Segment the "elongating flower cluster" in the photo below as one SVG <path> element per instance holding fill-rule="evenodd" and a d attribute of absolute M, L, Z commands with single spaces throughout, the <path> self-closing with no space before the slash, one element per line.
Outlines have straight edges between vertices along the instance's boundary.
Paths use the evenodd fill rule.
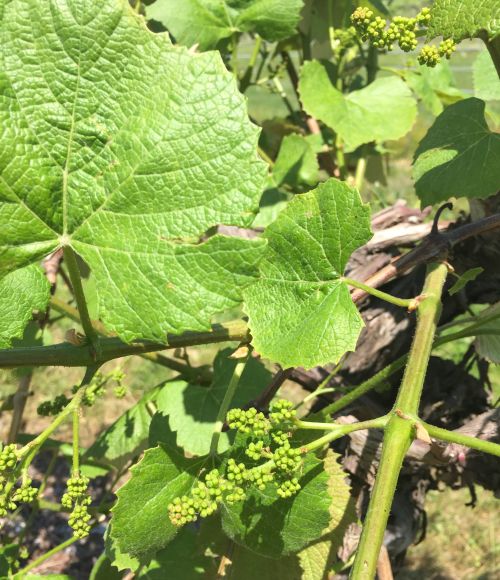
<path fill-rule="evenodd" d="M 227 422 L 230 428 L 236 430 L 245 437 L 244 453 L 251 463 L 242 462 L 240 458 L 230 457 L 217 469 L 212 469 L 197 481 L 188 494 L 175 497 L 168 507 L 169 520 L 178 527 L 194 521 L 201 517 L 206 517 L 214 513 L 221 504 L 232 505 L 245 500 L 250 490 L 264 491 L 271 484 L 279 498 L 289 498 L 301 489 L 298 474 L 302 465 L 301 450 L 291 447 L 290 440 L 295 428 L 294 422 L 296 412 L 289 401 L 278 400 L 271 407 L 268 417 L 254 408 L 246 409 L 231 409 L 227 415 Z"/>
<path fill-rule="evenodd" d="M 406 53 L 417 49 L 417 35 L 419 30 L 427 27 L 431 19 L 431 9 L 423 8 L 415 18 L 396 16 L 390 21 L 374 14 L 373 10 L 366 7 L 359 7 L 351 14 L 351 21 L 358 34 L 363 41 L 369 41 L 371 45 L 381 50 L 392 50 L 396 44 Z M 426 45 L 422 48 L 418 57 L 418 63 L 434 68 L 442 57 L 450 58 L 456 47 L 453 39 L 444 39 L 438 47 Z"/>
<path fill-rule="evenodd" d="M 6 516 L 8 512 L 17 509 L 18 505 L 24 503 L 30 503 L 34 501 L 38 494 L 38 489 L 31 485 L 32 481 L 25 474 L 19 486 L 15 488 L 18 477 L 19 466 L 18 465 L 19 458 L 16 445 L 10 444 L 4 446 L 0 452 L 0 517 Z"/>
<path fill-rule="evenodd" d="M 74 536 L 78 538 L 86 537 L 90 531 L 89 520 L 92 518 L 88 512 L 88 507 L 91 503 L 91 499 L 87 492 L 89 483 L 89 479 L 79 474 L 74 474 L 68 479 L 66 492 L 62 498 L 61 503 L 64 507 L 72 509 L 68 522 L 73 531 Z"/>

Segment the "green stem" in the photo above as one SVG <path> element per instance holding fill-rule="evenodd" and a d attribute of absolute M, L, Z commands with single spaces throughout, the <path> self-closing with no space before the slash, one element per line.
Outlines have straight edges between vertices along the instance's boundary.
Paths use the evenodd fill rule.
<path fill-rule="evenodd" d="M 496 443 L 465 435 L 430 425 L 422 421 L 419 421 L 427 431 L 431 437 L 442 440 L 462 445 L 500 457 L 500 445 Z"/>
<path fill-rule="evenodd" d="M 0 350 L 0 368 L 13 368 L 23 366 L 68 366 L 85 367 L 106 362 L 114 359 L 132 355 L 137 355 L 169 349 L 230 341 L 249 342 L 250 337 L 247 325 L 242 321 L 214 324 L 211 330 L 204 332 L 187 332 L 180 335 L 168 335 L 166 344 L 145 340 L 126 343 L 116 337 L 100 338 L 99 352 L 96 356 L 87 345 L 76 346 L 69 343 L 65 343 L 43 347 L 24 347 Z"/>
<path fill-rule="evenodd" d="M 329 429 L 330 432 L 323 436 L 306 445 L 305 450 L 307 452 L 314 451 L 323 447 L 336 439 L 355 431 L 369 429 L 384 429 L 388 423 L 388 416 L 383 416 L 375 419 L 355 423 L 340 425 L 335 425 L 336 429 Z"/>
<path fill-rule="evenodd" d="M 25 577 L 27 572 L 31 571 L 56 554 L 75 543 L 79 538 L 74 536 L 50 550 L 31 562 L 19 572 L 14 575 L 14 579 L 20 580 Z"/>
<path fill-rule="evenodd" d="M 348 425 L 341 424 L 306 421 L 296 419 L 294 423 L 300 429 L 320 430 L 327 431 L 340 431 L 345 434 L 343 429 Z M 371 427 L 358 427 L 361 428 L 369 428 L 374 427 L 383 429 L 389 418 L 388 416 L 378 417 L 376 420 L 371 420 L 367 422 L 362 422 L 367 424 Z M 352 425 L 361 425 L 361 423 L 356 423 Z"/>
<path fill-rule="evenodd" d="M 344 396 L 323 408 L 318 415 L 324 417 L 338 413 L 340 411 L 365 394 L 371 391 L 379 386 L 393 375 L 404 367 L 408 359 L 408 352 L 394 361 L 360 385 L 354 388 Z M 456 340 L 485 334 L 490 335 L 500 335 L 500 332 L 489 329 L 481 329 L 482 324 L 474 324 L 461 331 L 435 339 L 433 346 L 435 348 Z"/>
<path fill-rule="evenodd" d="M 90 343 L 93 347 L 95 352 L 97 352 L 97 343 L 98 339 L 97 334 L 92 324 L 89 313 L 85 297 L 81 280 L 81 275 L 74 251 L 70 246 L 65 246 L 63 249 L 63 255 L 68 271 L 77 305 L 81 320 L 81 323 L 86 336 Z"/>
<path fill-rule="evenodd" d="M 72 432 L 73 440 L 73 454 L 72 469 L 73 475 L 79 475 L 79 467 L 80 469 L 79 460 L 80 453 L 79 444 L 79 437 L 80 415 L 80 408 L 78 405 L 73 411 L 73 434 Z"/>
<path fill-rule="evenodd" d="M 335 154 L 337 167 L 339 171 L 339 176 L 341 180 L 345 180 L 347 175 L 347 171 L 344 152 L 344 145 L 342 139 L 337 135 L 335 143 Z"/>
<path fill-rule="evenodd" d="M 262 39 L 257 33 L 255 36 L 255 41 L 252 53 L 246 69 L 241 79 L 240 84 L 240 92 L 244 93 L 247 88 L 250 84 L 252 79 L 253 72 L 259 55 L 262 43 Z"/>
<path fill-rule="evenodd" d="M 264 161 L 266 161 L 271 168 L 275 165 L 275 163 L 271 157 L 259 146 L 258 147 L 258 152 Z"/>
<path fill-rule="evenodd" d="M 242 374 L 250 355 L 250 348 L 244 358 L 238 359 L 230 381 L 219 409 L 214 428 L 211 440 L 210 449 L 209 453 L 212 457 L 217 455 L 219 442 L 225 420 L 229 407 L 234 396 Z"/>
<path fill-rule="evenodd" d="M 357 163 L 355 175 L 355 186 L 358 191 L 361 191 L 363 184 L 366 171 L 367 163 L 367 159 L 365 155 L 361 156 Z"/>
<path fill-rule="evenodd" d="M 433 344 L 434 337 L 441 310 L 441 295 L 448 271 L 446 264 L 430 264 L 427 269 L 426 280 L 422 294 L 423 298 L 418 307 L 416 332 L 394 410 L 385 430 L 381 460 L 354 564 L 351 573 L 351 578 L 358 580 L 371 580 L 375 575 L 377 563 L 400 471 L 407 451 L 414 437 L 414 420 L 408 416 L 417 414 L 425 376 Z"/>
<path fill-rule="evenodd" d="M 43 444 L 58 427 L 66 420 L 68 416 L 72 414 L 75 409 L 78 409 L 85 393 L 85 386 L 89 384 L 98 368 L 98 364 L 91 367 L 88 367 L 86 371 L 80 387 L 72 399 L 46 429 L 35 438 L 25 445 L 19 452 L 19 456 L 23 459 L 30 455 L 35 450 L 41 447 Z"/>
<path fill-rule="evenodd" d="M 416 299 L 405 299 L 396 297 L 372 287 L 366 285 L 361 282 L 348 278 L 342 277 L 343 281 L 349 285 L 362 290 L 369 294 L 381 299 L 394 305 L 409 309 L 415 309 L 417 305 Z"/>
<path fill-rule="evenodd" d="M 139 355 L 143 358 L 161 366 L 168 368 L 178 373 L 195 382 L 208 382 L 211 378 L 203 368 L 194 368 L 185 363 L 176 360 L 157 353 L 150 352 Z M 81 323 L 79 311 L 60 299 L 53 297 L 50 302 L 51 308 L 64 315 L 76 322 Z M 92 325 L 96 332 L 103 336 L 110 336 L 105 327 L 100 321 L 91 320 Z"/>

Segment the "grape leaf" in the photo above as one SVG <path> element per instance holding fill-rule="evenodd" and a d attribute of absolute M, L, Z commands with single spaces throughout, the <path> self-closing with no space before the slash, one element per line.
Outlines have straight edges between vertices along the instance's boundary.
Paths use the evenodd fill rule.
<path fill-rule="evenodd" d="M 283 367 L 298 366 L 309 368 L 329 362 L 336 362 L 346 352 L 355 348 L 363 322 L 351 299 L 348 287 L 341 277 L 351 253 L 371 238 L 369 207 L 363 204 L 358 192 L 343 182 L 331 179 L 310 192 L 297 196 L 267 229 L 264 236 L 268 241 L 267 251 L 260 265 L 260 279 L 244 291 L 244 307 L 247 314 L 255 348 L 263 356 L 280 363 Z"/>
<path fill-rule="evenodd" d="M 487 330 L 485 331 L 491 330 L 492 334 L 482 334 L 477 336 L 474 343 L 476 350 L 481 357 L 494 364 L 500 364 L 500 334 L 500 301 L 484 310 L 478 315 L 478 321 L 492 317 L 492 319 L 485 323 L 481 328 L 482 331 Z"/>
<path fill-rule="evenodd" d="M 483 30 L 491 39 L 500 34 L 500 3 L 496 0 L 434 0 L 431 11 L 431 20 L 428 27 L 428 35 L 430 39 L 440 36 L 447 38 L 452 38 L 457 42 L 465 38 L 478 37 Z"/>
<path fill-rule="evenodd" d="M 177 438 L 177 445 L 191 454 L 202 455 L 209 453 L 212 435 L 214 431 L 217 415 L 237 361 L 228 357 L 233 352 L 232 348 L 220 351 L 214 361 L 214 373 L 213 382 L 208 388 L 179 381 L 170 385 L 166 393 L 162 412 L 168 416 L 166 420 L 172 430 L 176 432 Z M 250 358 L 247 363 L 241 377 L 234 397 L 229 408 L 240 407 L 252 400 L 264 389 L 271 379 L 271 374 L 258 359 Z M 218 451 L 221 453 L 230 447 L 231 437 L 229 433 L 222 433 L 219 442 Z"/>
<path fill-rule="evenodd" d="M 261 242 L 218 236 L 198 244 L 199 236 L 215 224 L 250 225 L 260 197 L 266 167 L 256 154 L 258 129 L 249 122 L 243 96 L 239 94 L 233 76 L 227 72 L 218 53 L 190 54 L 185 48 L 172 46 L 167 34 L 152 34 L 125 0 L 110 0 L 104 3 L 62 0 L 48 4 L 45 0 L 0 1 L 0 127 L 0 276 L 37 260 L 57 248 L 68 244 L 86 261 L 96 279 L 100 317 L 109 329 L 128 341 L 138 336 L 164 341 L 166 332 L 207 329 L 213 314 L 241 302 L 241 289 L 251 281 L 262 246 Z"/>
<path fill-rule="evenodd" d="M 500 136 L 490 131 L 484 118 L 485 103 L 475 98 L 469 98 L 447 107 L 437 118 L 419 145 L 415 153 L 413 173 L 416 191 L 423 205 L 438 203 L 452 197 L 484 198 L 497 192 L 500 181 Z"/>
<path fill-rule="evenodd" d="M 178 448 L 162 446 L 146 450 L 142 460 L 130 469 L 132 476 L 117 492 L 117 502 L 112 510 L 113 515 L 110 536 L 121 554 L 146 559 L 165 546 L 174 538 L 178 530 L 169 520 L 167 506 L 174 498 L 189 491 L 207 458 L 186 459 Z"/>
<path fill-rule="evenodd" d="M 246 501 L 232 506 L 222 505 L 222 524 L 224 532 L 237 543 L 262 556 L 277 558 L 299 550 L 320 536 L 323 530 L 328 526 L 330 498 L 327 492 L 328 477 L 321 462 L 313 455 L 309 453 L 304 460 L 303 473 L 299 480 L 302 488 L 294 497 L 286 499 L 277 498 L 275 485 L 270 483 L 262 493 L 254 488 L 248 493 Z"/>
<path fill-rule="evenodd" d="M 328 491 L 331 497 L 330 510 L 330 521 L 328 526 L 321 537 L 313 542 L 298 554 L 303 573 L 302 580 L 322 580 L 327 578 L 332 564 L 336 558 L 336 553 L 342 542 L 345 531 L 350 524 L 356 521 L 357 517 L 354 505 L 354 501 L 350 493 L 350 487 L 346 480 L 346 474 L 343 470 L 338 460 L 340 456 L 328 449 L 324 462 L 324 467 L 328 475 Z"/>
<path fill-rule="evenodd" d="M 220 40 L 227 38 L 238 32 L 255 32 L 267 41 L 276 41 L 289 37 L 294 33 L 300 18 L 303 0 L 181 0 L 158 0 L 146 9 L 147 17 L 161 22 L 173 34 L 177 42 L 190 46 L 197 44 L 201 50 L 215 48 Z"/>
<path fill-rule="evenodd" d="M 301 98 L 304 108 L 309 114 L 325 123 L 343 139 L 346 151 L 353 151 L 360 145 L 374 141 L 378 142 L 400 138 L 410 130 L 416 118 L 417 111 L 416 102 L 409 88 L 400 78 L 393 76 L 380 78 L 363 88 L 345 95 L 336 88 L 330 78 L 326 67 L 318 61 L 309 61 L 302 67 L 299 88 Z"/>
<path fill-rule="evenodd" d="M 487 101 L 500 100 L 500 84 L 494 64 L 488 50 L 483 50 L 476 58 L 473 65 L 473 71 L 474 93 L 476 97 Z"/>
<path fill-rule="evenodd" d="M 318 181 L 319 164 L 314 150 L 310 142 L 300 135 L 293 134 L 285 136 L 281 144 L 278 156 L 273 167 L 273 176 L 277 185 L 286 184 L 295 188 L 302 185 L 315 185 Z"/>
<path fill-rule="evenodd" d="M 26 327 L 31 319 L 34 310 L 44 310 L 50 296 L 50 285 L 44 273 L 38 265 L 34 264 L 10 273 L 0 279 L 0 348 L 10 347 L 13 338 L 21 338 Z"/>

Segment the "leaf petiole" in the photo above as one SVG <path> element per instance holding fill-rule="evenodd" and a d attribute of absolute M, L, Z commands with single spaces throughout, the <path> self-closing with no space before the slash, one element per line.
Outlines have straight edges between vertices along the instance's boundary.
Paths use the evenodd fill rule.
<path fill-rule="evenodd" d="M 350 286 L 360 289 L 371 295 L 390 303 L 407 309 L 411 311 L 417 309 L 419 302 L 419 297 L 410 299 L 399 298 L 372 287 L 350 278 L 342 277 L 343 281 Z"/>

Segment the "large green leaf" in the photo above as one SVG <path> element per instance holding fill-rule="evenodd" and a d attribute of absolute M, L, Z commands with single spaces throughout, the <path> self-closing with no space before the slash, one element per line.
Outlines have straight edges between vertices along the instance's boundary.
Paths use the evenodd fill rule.
<path fill-rule="evenodd" d="M 188 46 L 198 44 L 201 50 L 214 48 L 221 39 L 227 38 L 237 32 L 255 32 L 265 39 L 271 41 L 281 40 L 292 35 L 297 27 L 304 0 L 181 0 L 158 0 L 147 8 L 147 16 L 164 24 L 174 36 L 178 42 Z"/>
<path fill-rule="evenodd" d="M 435 0 L 432 6 L 431 19 L 428 29 L 429 38 L 441 36 L 459 41 L 465 38 L 477 37 L 483 30 L 491 39 L 500 33 L 500 3 L 496 0 Z"/>
<path fill-rule="evenodd" d="M 170 384 L 162 399 L 162 413 L 168 415 L 164 419 L 177 434 L 177 445 L 191 454 L 202 455 L 209 453 L 212 435 L 214 431 L 216 420 L 221 404 L 237 363 L 236 359 L 228 358 L 233 350 L 225 349 L 219 352 L 214 362 L 214 375 L 212 384 L 208 387 L 178 382 Z M 258 359 L 250 358 L 246 365 L 231 403 L 230 408 L 243 406 L 256 397 L 264 389 L 271 379 L 271 374 Z M 230 447 L 231 438 L 229 433 L 222 433 L 219 441 L 218 452 L 223 452 Z"/>
<path fill-rule="evenodd" d="M 132 476 L 128 482 L 117 491 L 118 500 L 112 511 L 113 515 L 110 536 L 119 553 L 146 559 L 165 546 L 174 538 L 178 530 L 169 520 L 167 506 L 174 498 L 188 492 L 207 459 L 186 459 L 177 448 L 160 446 L 146 451 L 142 460 L 131 469 Z"/>
<path fill-rule="evenodd" d="M 299 86 L 300 95 L 305 110 L 311 115 L 322 121 L 336 132 L 344 142 L 346 151 L 352 151 L 362 144 L 374 141 L 378 142 L 400 138 L 410 130 L 416 118 L 417 111 L 416 102 L 409 88 L 399 77 L 391 76 L 380 78 L 364 88 L 345 95 L 336 88 L 330 78 L 326 67 L 318 61 L 306 62 L 302 68 Z"/>
<path fill-rule="evenodd" d="M 0 348 L 10 347 L 12 338 L 21 338 L 25 329 L 31 318 L 34 310 L 44 310 L 50 296 L 50 285 L 44 273 L 38 265 L 34 264 L 10 273 L 0 279 Z"/>
<path fill-rule="evenodd" d="M 348 287 L 342 278 L 347 261 L 354 250 L 368 241 L 371 237 L 369 207 L 363 204 L 358 192 L 343 182 L 331 179 L 311 192 L 297 196 L 268 228 L 264 235 L 268 242 L 267 252 L 260 266 L 260 279 L 245 290 L 245 305 L 255 348 L 261 355 L 279 363 L 284 367 L 301 366 L 308 368 L 329 362 L 336 362 L 347 351 L 354 349 L 364 323 L 351 299 Z"/>
<path fill-rule="evenodd" d="M 418 147 L 415 154 L 413 175 L 415 180 L 416 192 L 424 205 L 438 203 L 452 197 L 484 198 L 497 192 L 500 182 L 500 135 L 494 133 L 488 128 L 484 116 L 485 103 L 475 97 L 455 103 L 447 108 L 439 115 Z"/>
<path fill-rule="evenodd" d="M 198 245 L 199 236 L 215 224 L 250 225 L 262 190 L 265 166 L 256 155 L 257 128 L 249 122 L 243 98 L 218 53 L 194 54 L 171 44 L 167 34 L 152 34 L 124 0 L 89 2 L 82 0 L 0 0 L 0 125 L 0 275 L 29 264 L 62 245 L 70 245 L 89 264 L 96 281 L 100 314 L 107 327 L 128 341 L 138 336 L 160 340 L 169 332 L 206 329 L 213 314 L 240 302 L 241 290 L 252 278 L 261 242 L 218 236 Z"/>
<path fill-rule="evenodd" d="M 270 483 L 263 492 L 253 489 L 249 492 L 245 501 L 231 506 L 222 506 L 222 523 L 224 532 L 237 543 L 260 555 L 275 558 L 298 551 L 321 535 L 322 531 L 329 525 L 329 507 L 331 499 L 327 492 L 328 476 L 324 470 L 323 465 L 314 455 L 309 454 L 304 461 L 302 476 L 299 480 L 302 488 L 293 498 L 283 499 L 277 497 L 274 485 Z"/>
<path fill-rule="evenodd" d="M 476 97 L 486 101 L 493 100 L 500 100 L 500 83 L 496 69 L 488 50 L 483 50 L 474 61 L 473 68 L 474 93 Z"/>

